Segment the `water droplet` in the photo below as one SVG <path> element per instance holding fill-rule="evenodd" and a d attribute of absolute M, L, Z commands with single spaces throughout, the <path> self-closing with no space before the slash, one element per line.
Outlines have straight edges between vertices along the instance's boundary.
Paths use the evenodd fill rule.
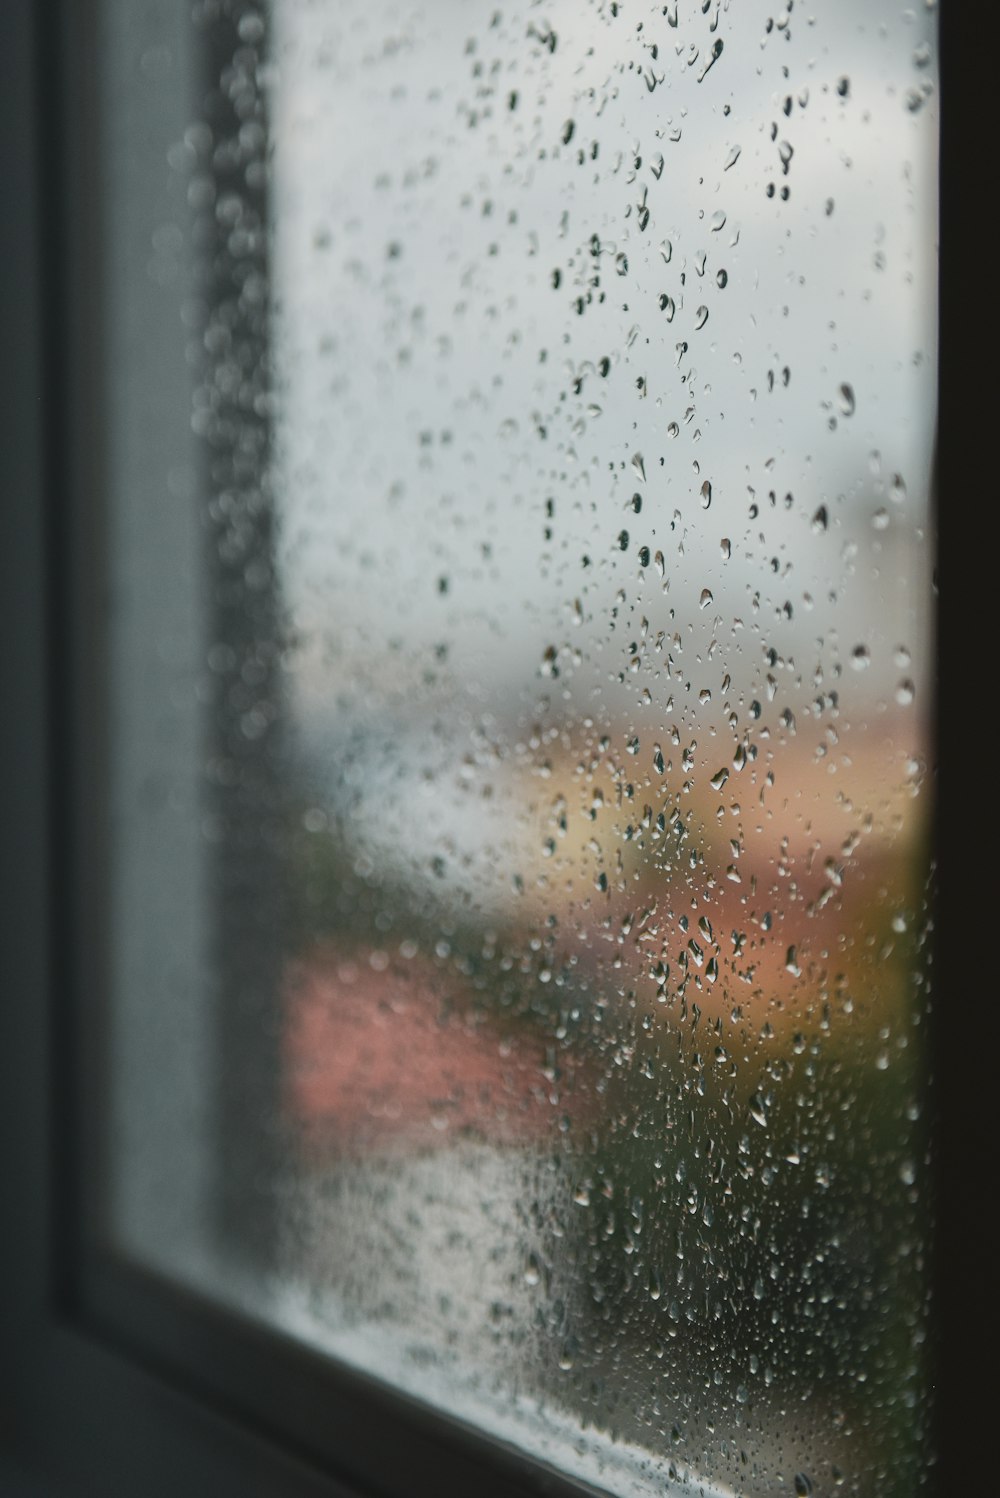
<path fill-rule="evenodd" d="M 710 507 L 712 500 L 712 487 L 710 481 L 706 480 L 701 486 L 700 495 L 701 507 L 706 510 Z"/>
<path fill-rule="evenodd" d="M 636 453 L 632 458 L 632 466 L 640 478 L 644 483 L 646 477 L 643 458 L 641 454 Z"/>
<path fill-rule="evenodd" d="M 729 771 L 727 767 L 723 767 L 711 777 L 710 784 L 717 791 L 722 789 L 729 778 Z"/>
<path fill-rule="evenodd" d="M 713 594 L 708 588 L 704 588 L 701 592 L 698 606 L 702 609 L 709 607 L 713 601 Z"/>
<path fill-rule="evenodd" d="M 739 159 L 741 152 L 741 147 L 737 145 L 732 147 L 722 168 L 727 171 L 733 167 Z"/>
<path fill-rule="evenodd" d="M 841 413 L 848 417 L 853 415 L 855 410 L 855 396 L 852 386 L 847 383 L 842 383 L 839 388 L 838 395 L 838 401 Z"/>
<path fill-rule="evenodd" d="M 709 315 L 707 306 L 703 304 L 698 307 L 695 316 L 695 327 L 697 331 L 703 328 L 707 321 Z"/>
<path fill-rule="evenodd" d="M 865 644 L 858 644 L 853 649 L 851 655 L 851 664 L 853 669 L 860 672 L 868 668 L 871 661 L 870 652 L 868 648 Z"/>
<path fill-rule="evenodd" d="M 904 96 L 904 101 L 907 111 L 913 114 L 917 113 L 925 106 L 933 91 L 933 86 L 930 81 L 925 79 L 922 85 L 909 87 Z"/>
<path fill-rule="evenodd" d="M 679 424 L 675 421 L 671 421 L 667 427 L 667 435 L 672 438 L 676 438 L 679 434 Z"/>
<path fill-rule="evenodd" d="M 727 537 L 723 537 L 720 542 L 720 548 L 723 559 L 728 560 L 731 555 L 731 540 Z"/>
<path fill-rule="evenodd" d="M 827 530 L 828 526 L 828 513 L 826 505 L 820 505 L 813 516 L 812 523 L 812 528 L 814 532 L 823 532 Z"/>
<path fill-rule="evenodd" d="M 241 40 L 251 45 L 260 41 L 265 33 L 265 26 L 262 18 L 251 11 L 241 17 L 238 26 L 238 33 Z"/>
<path fill-rule="evenodd" d="M 720 289 L 724 289 L 728 283 L 728 275 L 725 269 L 720 268 L 716 274 L 716 284 Z"/>
<path fill-rule="evenodd" d="M 904 679 L 898 685 L 895 692 L 895 699 L 898 704 L 904 706 L 910 705 L 914 701 L 915 695 L 915 687 L 913 681 L 909 679 Z"/>
<path fill-rule="evenodd" d="M 893 502 L 899 504 L 903 503 L 907 496 L 907 492 L 905 482 L 900 474 L 896 472 L 893 476 L 890 487 L 890 496 Z"/>
<path fill-rule="evenodd" d="M 881 507 L 873 513 L 871 524 L 876 531 L 884 531 L 889 527 L 890 519 L 888 509 Z"/>
<path fill-rule="evenodd" d="M 716 38 L 712 45 L 710 52 L 701 71 L 697 76 L 697 80 L 699 84 L 703 81 L 710 70 L 723 52 L 724 44 L 722 38 Z"/>

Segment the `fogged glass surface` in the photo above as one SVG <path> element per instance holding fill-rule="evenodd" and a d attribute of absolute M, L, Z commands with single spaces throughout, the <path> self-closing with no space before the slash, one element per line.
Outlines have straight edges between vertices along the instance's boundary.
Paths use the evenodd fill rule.
<path fill-rule="evenodd" d="M 118 1092 L 113 1231 L 133 1252 L 400 1386 L 623 1494 L 700 1480 L 732 1493 L 914 1494 L 926 1470 L 924 1030 L 928 917 L 937 118 L 934 11 L 878 5 L 562 4 L 508 8 L 382 0 L 276 0 L 268 20 L 245 11 L 209 80 L 223 102 L 184 127 L 177 243 L 189 256 L 194 477 L 180 485 L 200 604 L 135 597 L 120 616 L 117 924 L 133 964 L 118 975 Z M 146 638 L 173 684 L 172 792 L 153 806 L 127 790 L 142 764 L 140 709 L 125 690 Z M 150 914 L 151 816 L 166 815 L 191 872 Z M 152 990 L 135 981 L 171 919 L 182 970 L 150 1043 Z M 154 1053 L 184 1076 L 190 1104 L 155 1107 Z M 171 1212 L 151 1206 L 135 1182 L 168 1182 Z"/>

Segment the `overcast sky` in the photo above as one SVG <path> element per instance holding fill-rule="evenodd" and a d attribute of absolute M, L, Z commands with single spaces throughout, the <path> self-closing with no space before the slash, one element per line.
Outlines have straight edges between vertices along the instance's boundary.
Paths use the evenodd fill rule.
<path fill-rule="evenodd" d="M 844 705 L 888 701 L 905 678 L 923 691 L 930 544 L 926 534 L 935 395 L 936 104 L 933 10 L 831 0 L 783 13 L 766 3 L 694 4 L 663 5 L 558 3 L 545 6 L 283 0 L 275 7 L 274 166 L 279 499 L 284 596 L 301 639 L 296 678 L 300 718 L 312 740 L 394 721 L 405 736 L 428 706 L 452 706 L 456 757 L 478 712 L 531 715 L 543 690 L 620 722 L 668 691 L 661 674 L 627 671 L 643 618 L 649 641 L 677 634 L 714 694 L 727 671 L 748 696 L 760 690 L 767 646 L 846 676 Z"/>

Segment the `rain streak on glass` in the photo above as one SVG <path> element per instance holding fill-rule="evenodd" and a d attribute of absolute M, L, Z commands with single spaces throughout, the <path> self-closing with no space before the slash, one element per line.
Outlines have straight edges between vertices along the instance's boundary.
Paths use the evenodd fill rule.
<path fill-rule="evenodd" d="M 936 26 L 933 8 L 827 0 L 816 7 L 586 2 L 477 7 L 440 0 L 275 0 L 265 36 L 244 19 L 266 113 L 268 387 L 240 408 L 267 427 L 267 485 L 269 567 L 240 573 L 243 598 L 268 598 L 272 653 L 237 645 L 241 673 L 277 673 L 264 709 L 249 687 L 242 732 L 281 764 L 282 796 L 268 810 L 268 870 L 288 916 L 275 932 L 267 1032 L 277 1038 L 269 1142 L 279 1224 L 256 1304 L 301 1338 L 619 1494 L 669 1490 L 899 1496 L 920 1490 L 926 1465 L 924 1027 L 928 940 L 930 483 L 935 398 Z M 224 253 L 244 258 L 255 227 L 233 206 Z M 215 369 L 239 359 L 219 333 Z"/>

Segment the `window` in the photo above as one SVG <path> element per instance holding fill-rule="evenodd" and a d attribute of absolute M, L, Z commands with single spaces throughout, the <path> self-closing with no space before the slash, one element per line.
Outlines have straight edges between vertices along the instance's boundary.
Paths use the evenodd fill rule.
<path fill-rule="evenodd" d="M 918 1491 L 927 1469 L 927 970 L 929 918 L 935 76 L 935 13 L 752 14 L 734 7 L 471 15 L 284 2 L 269 13 L 206 4 L 187 14 L 95 6 L 62 124 L 86 126 L 63 173 L 79 255 L 49 317 L 52 347 L 72 352 L 46 418 L 66 438 L 50 475 L 74 494 L 57 535 L 55 639 L 75 643 L 57 684 L 53 843 L 61 938 L 55 982 L 56 1118 L 66 1315 L 33 1344 L 31 1378 L 61 1413 L 94 1366 L 86 1425 L 148 1399 L 135 1366 L 158 1368 L 194 1402 L 205 1444 L 158 1412 L 136 1427 L 237 1490 L 251 1439 L 213 1424 L 219 1409 L 273 1437 L 270 1483 L 323 1484 L 296 1461 L 378 1490 L 528 1490 L 546 1480 L 630 1493 L 671 1479 L 710 1491 Z M 65 160 L 66 136 L 52 128 L 49 170 Z M 35 928 L 32 989 L 49 946 Z M 19 897 L 43 901 L 42 868 Z M 41 543 L 22 519 L 18 554 Z"/>

